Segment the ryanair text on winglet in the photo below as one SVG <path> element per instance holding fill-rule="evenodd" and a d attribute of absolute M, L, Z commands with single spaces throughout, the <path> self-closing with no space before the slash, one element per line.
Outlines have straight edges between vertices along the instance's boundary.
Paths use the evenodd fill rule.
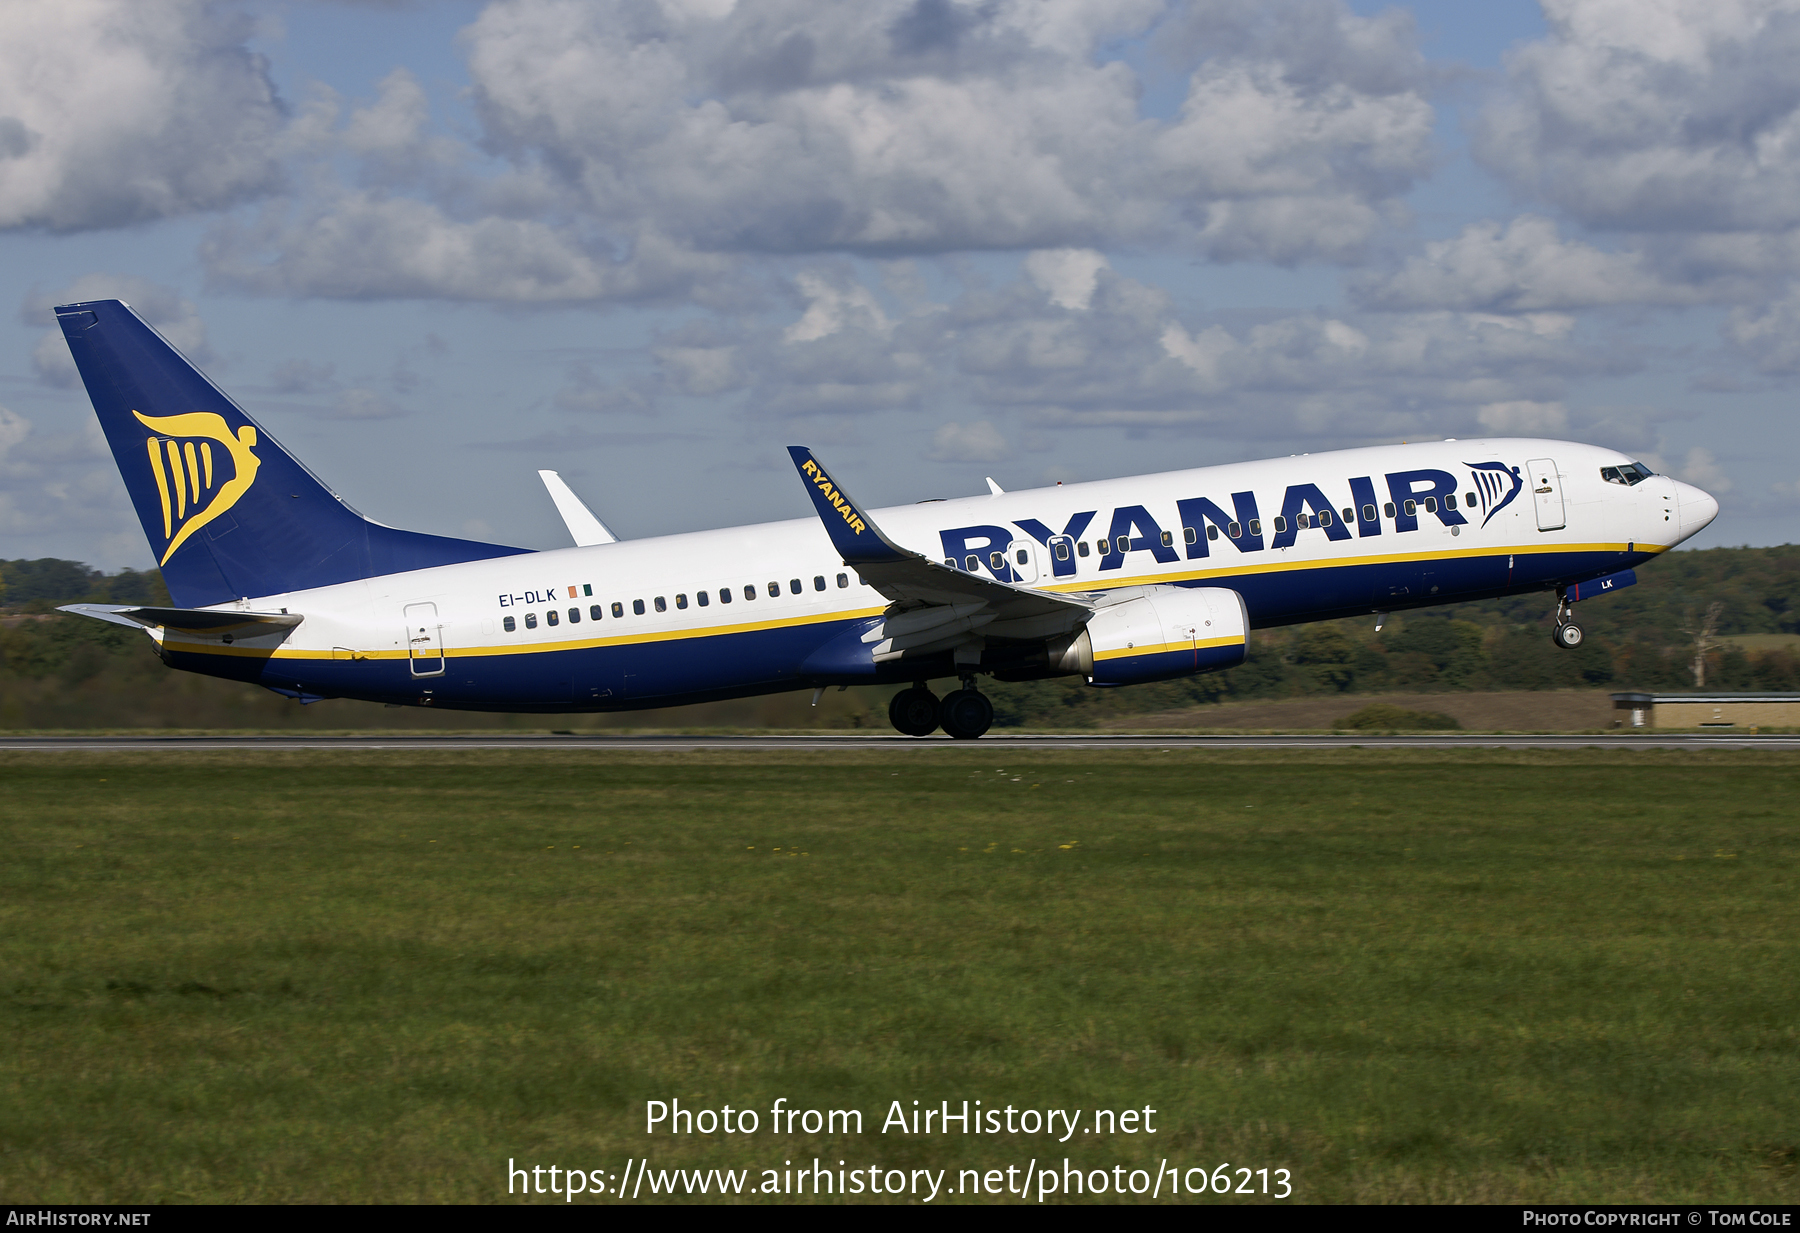
<path fill-rule="evenodd" d="M 811 477 L 824 496 L 843 517 L 854 533 L 860 535 L 866 528 L 866 524 L 829 478 L 810 458 L 801 465 L 802 472 Z"/>

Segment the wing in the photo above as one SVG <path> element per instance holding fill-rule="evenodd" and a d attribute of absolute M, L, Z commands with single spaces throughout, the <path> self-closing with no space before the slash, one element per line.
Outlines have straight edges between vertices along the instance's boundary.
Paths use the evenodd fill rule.
<path fill-rule="evenodd" d="M 992 636 L 1037 637 L 1065 631 L 1086 619 L 1094 606 L 1085 596 L 1060 594 L 1013 585 L 946 566 L 897 544 L 876 526 L 863 507 L 854 503 L 806 447 L 790 446 L 789 451 L 826 530 L 845 564 L 854 567 L 872 588 L 906 610 L 922 607 L 968 608 L 966 615 L 987 626 L 982 632 Z M 899 614 L 890 608 L 890 619 Z"/>

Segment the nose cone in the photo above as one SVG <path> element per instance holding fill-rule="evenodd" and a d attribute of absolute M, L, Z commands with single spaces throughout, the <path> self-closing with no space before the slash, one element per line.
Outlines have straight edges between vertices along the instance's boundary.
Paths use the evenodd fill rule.
<path fill-rule="evenodd" d="M 1719 514 L 1719 505 L 1715 498 L 1697 487 L 1677 481 L 1676 485 L 1678 505 L 1679 539 L 1683 542 L 1709 525 Z"/>

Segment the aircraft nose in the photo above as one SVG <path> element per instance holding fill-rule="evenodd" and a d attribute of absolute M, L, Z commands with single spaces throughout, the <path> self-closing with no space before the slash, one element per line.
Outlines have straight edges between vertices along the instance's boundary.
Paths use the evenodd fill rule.
<path fill-rule="evenodd" d="M 1676 480 L 1679 515 L 1680 539 L 1686 540 L 1710 524 L 1719 513 L 1719 504 L 1714 497 L 1695 486 Z"/>

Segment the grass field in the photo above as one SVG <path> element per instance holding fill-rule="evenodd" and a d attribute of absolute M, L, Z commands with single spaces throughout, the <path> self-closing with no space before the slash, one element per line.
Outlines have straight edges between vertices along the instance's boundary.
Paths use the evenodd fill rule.
<path fill-rule="evenodd" d="M 507 1162 L 618 1173 L 625 1166 L 780 1169 L 785 1160 L 951 1170 L 1042 1165 L 1287 1168 L 1299 1200 L 1800 1202 L 1799 759 L 1776 753 L 1383 751 L 1004 754 L 973 748 L 841 754 L 7 755 L 0 895 L 0 1197 L 13 1202 L 506 1200 Z M 880 1132 L 892 1100 L 1039 1109 L 1155 1108 L 1156 1134 L 942 1136 Z M 762 1110 L 759 1134 L 645 1135 L 646 1100 Z M 769 1134 L 775 1099 L 797 1108 L 862 1110 L 863 1134 Z"/>

